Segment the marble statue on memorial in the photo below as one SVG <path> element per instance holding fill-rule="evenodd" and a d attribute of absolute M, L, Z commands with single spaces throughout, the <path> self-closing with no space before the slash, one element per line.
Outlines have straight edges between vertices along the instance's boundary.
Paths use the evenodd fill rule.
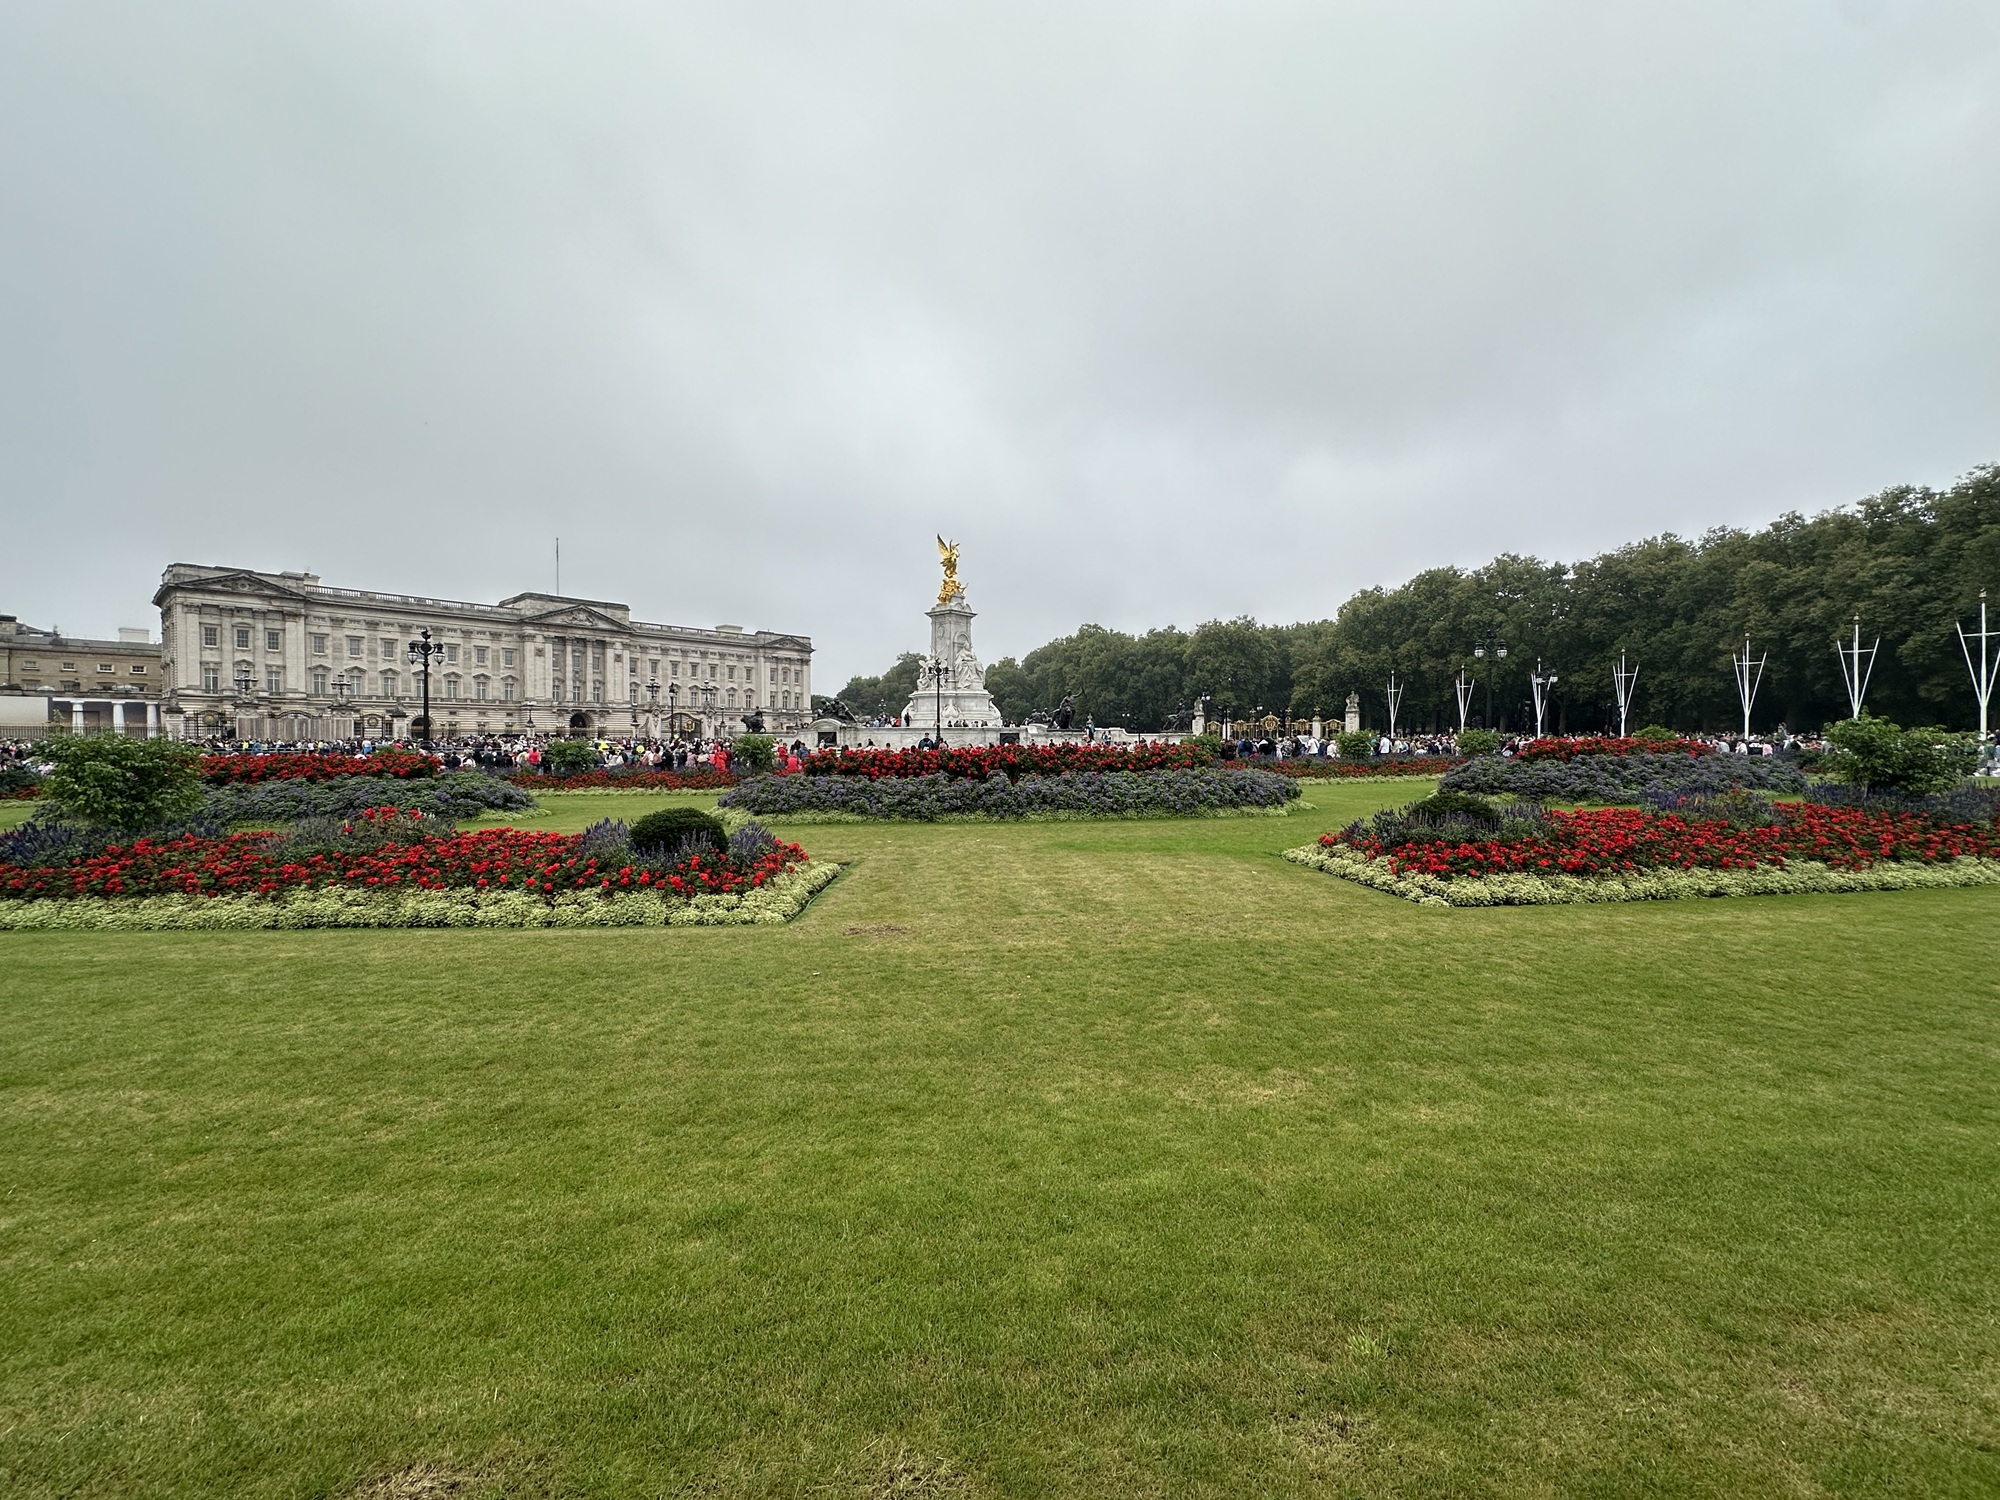
<path fill-rule="evenodd" d="M 932 630 L 927 661 L 943 669 L 941 679 L 934 685 L 926 681 L 910 699 L 904 713 L 904 724 L 927 727 L 941 720 L 942 729 L 998 729 L 1002 724 L 1001 714 L 984 685 L 984 670 L 972 646 L 971 625 L 975 615 L 967 603 L 965 590 L 957 575 L 960 548 L 940 535 L 936 538 L 944 574 L 937 602 L 928 612 Z"/>

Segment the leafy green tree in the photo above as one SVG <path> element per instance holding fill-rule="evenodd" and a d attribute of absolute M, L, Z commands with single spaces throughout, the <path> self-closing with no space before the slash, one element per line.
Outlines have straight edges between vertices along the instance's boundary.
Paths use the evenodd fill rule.
<path fill-rule="evenodd" d="M 743 734 L 735 737 L 731 747 L 739 760 L 750 772 L 769 773 L 775 765 L 775 751 L 772 736 L 759 734 Z"/>
<path fill-rule="evenodd" d="M 199 752 L 195 747 L 165 739 L 136 739 L 118 733 L 87 736 L 53 736 L 43 742 L 41 752 L 52 765 L 43 787 L 59 817 L 132 834 L 159 827 L 187 818 L 201 805 L 204 795 L 199 776 Z"/>
<path fill-rule="evenodd" d="M 916 690 L 924 659 L 916 653 L 903 653 L 889 670 L 878 677 L 853 676 L 838 695 L 851 711 L 861 718 L 898 716 L 902 714 Z"/>
<path fill-rule="evenodd" d="M 543 748 L 543 768 L 546 775 L 572 775 L 585 773 L 599 769 L 601 764 L 599 753 L 593 744 L 584 740 L 554 739 Z"/>
<path fill-rule="evenodd" d="M 1865 788 L 1918 796 L 1950 791 L 1975 769 L 1979 751 L 1974 737 L 1928 728 L 1903 729 L 1890 720 L 1865 714 L 1858 718 L 1836 722 L 1824 731 L 1830 747 L 1819 769 L 1833 779 Z"/>

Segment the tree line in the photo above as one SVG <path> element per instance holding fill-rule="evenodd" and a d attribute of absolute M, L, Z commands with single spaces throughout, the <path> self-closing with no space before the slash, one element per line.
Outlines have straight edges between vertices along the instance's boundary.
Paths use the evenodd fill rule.
<path fill-rule="evenodd" d="M 1130 634 L 1094 624 L 988 668 L 987 685 L 1009 723 L 1070 696 L 1097 724 L 1155 731 L 1201 696 L 1221 711 L 1339 717 L 1350 691 L 1359 694 L 1367 726 L 1385 725 L 1390 672 L 1405 686 L 1397 724 L 1415 730 L 1457 728 L 1454 680 L 1462 669 L 1476 680 L 1470 722 L 1484 722 L 1490 685 L 1493 728 L 1534 724 L 1529 676 L 1538 660 L 1559 677 L 1549 712 L 1556 731 L 1616 729 L 1613 667 L 1622 651 L 1639 669 L 1631 726 L 1654 723 L 1681 730 L 1726 729 L 1742 721 L 1731 658 L 1749 634 L 1754 657 L 1769 653 L 1752 726 L 1811 729 L 1848 715 L 1835 641 L 1848 642 L 1858 612 L 1864 648 L 1881 638 L 1867 701 L 1870 712 L 1903 722 L 1971 728 L 1977 714 L 1953 622 L 1976 626 L 1979 590 L 1991 587 L 2000 621 L 2000 466 L 1985 466 L 1940 492 L 1905 486 L 1811 517 L 1790 513 L 1756 532 L 1719 527 L 1692 541 L 1667 533 L 1570 565 L 1507 553 L 1476 569 L 1431 568 L 1399 586 L 1357 592 L 1329 619 L 1275 626 L 1244 618 Z M 840 696 L 861 715 L 899 714 L 915 689 L 921 657 L 908 653 L 880 677 L 854 677 Z M 1508 658 L 1472 656 L 1476 640 L 1505 639 Z"/>

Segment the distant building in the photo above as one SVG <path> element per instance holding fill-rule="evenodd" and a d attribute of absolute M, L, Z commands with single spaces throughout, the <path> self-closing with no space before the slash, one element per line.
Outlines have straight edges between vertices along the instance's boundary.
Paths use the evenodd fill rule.
<path fill-rule="evenodd" d="M 50 714 L 80 731 L 120 728 L 133 733 L 160 733 L 163 680 L 162 651 L 144 628 L 121 628 L 115 641 L 79 638 L 25 624 L 13 615 L 0 615 L 0 694 L 48 699 Z"/>
<path fill-rule="evenodd" d="M 187 736 L 287 740 L 410 736 L 421 710 L 418 672 L 407 659 L 408 644 L 426 627 L 445 650 L 430 672 L 434 736 L 579 730 L 610 739 L 640 734 L 735 735 L 756 715 L 773 734 L 795 734 L 811 723 L 810 638 L 724 625 L 708 628 L 639 623 L 625 604 L 524 592 L 491 605 L 323 586 L 317 575 L 176 563 L 167 569 L 154 601 L 161 613 L 162 671 Z"/>

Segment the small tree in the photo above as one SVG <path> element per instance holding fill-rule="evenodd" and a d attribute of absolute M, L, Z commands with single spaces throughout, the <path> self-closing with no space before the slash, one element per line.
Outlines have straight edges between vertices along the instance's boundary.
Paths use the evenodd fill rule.
<path fill-rule="evenodd" d="M 562 776 L 586 773 L 600 768 L 600 757 L 594 745 L 584 740 L 556 739 L 548 743 L 543 749 L 543 767 L 546 774 Z"/>
<path fill-rule="evenodd" d="M 1376 739 L 1372 733 L 1362 730 L 1340 732 L 1334 737 L 1340 758 L 1347 760 L 1366 760 L 1375 753 Z"/>
<path fill-rule="evenodd" d="M 1932 728 L 1903 729 L 1892 721 L 1865 714 L 1828 726 L 1824 733 L 1830 747 L 1818 768 L 1832 779 L 1863 788 L 1919 796 L 1949 791 L 1976 768 L 1979 748 L 1969 736 Z"/>
<path fill-rule="evenodd" d="M 1458 751 L 1467 756 L 1497 753 L 1502 746 L 1504 740 L 1497 732 L 1483 729 L 1470 728 L 1460 732 L 1456 740 Z"/>
<path fill-rule="evenodd" d="M 195 747 L 165 739 L 136 739 L 118 733 L 84 737 L 54 736 L 44 742 L 40 751 L 53 766 L 45 781 L 45 794 L 61 817 L 123 832 L 138 832 L 188 818 L 202 803 L 204 792 L 199 779 L 199 752 Z"/>
<path fill-rule="evenodd" d="M 732 748 L 743 765 L 753 772 L 769 773 L 775 764 L 774 741 L 769 735 L 746 733 L 735 738 Z"/>

